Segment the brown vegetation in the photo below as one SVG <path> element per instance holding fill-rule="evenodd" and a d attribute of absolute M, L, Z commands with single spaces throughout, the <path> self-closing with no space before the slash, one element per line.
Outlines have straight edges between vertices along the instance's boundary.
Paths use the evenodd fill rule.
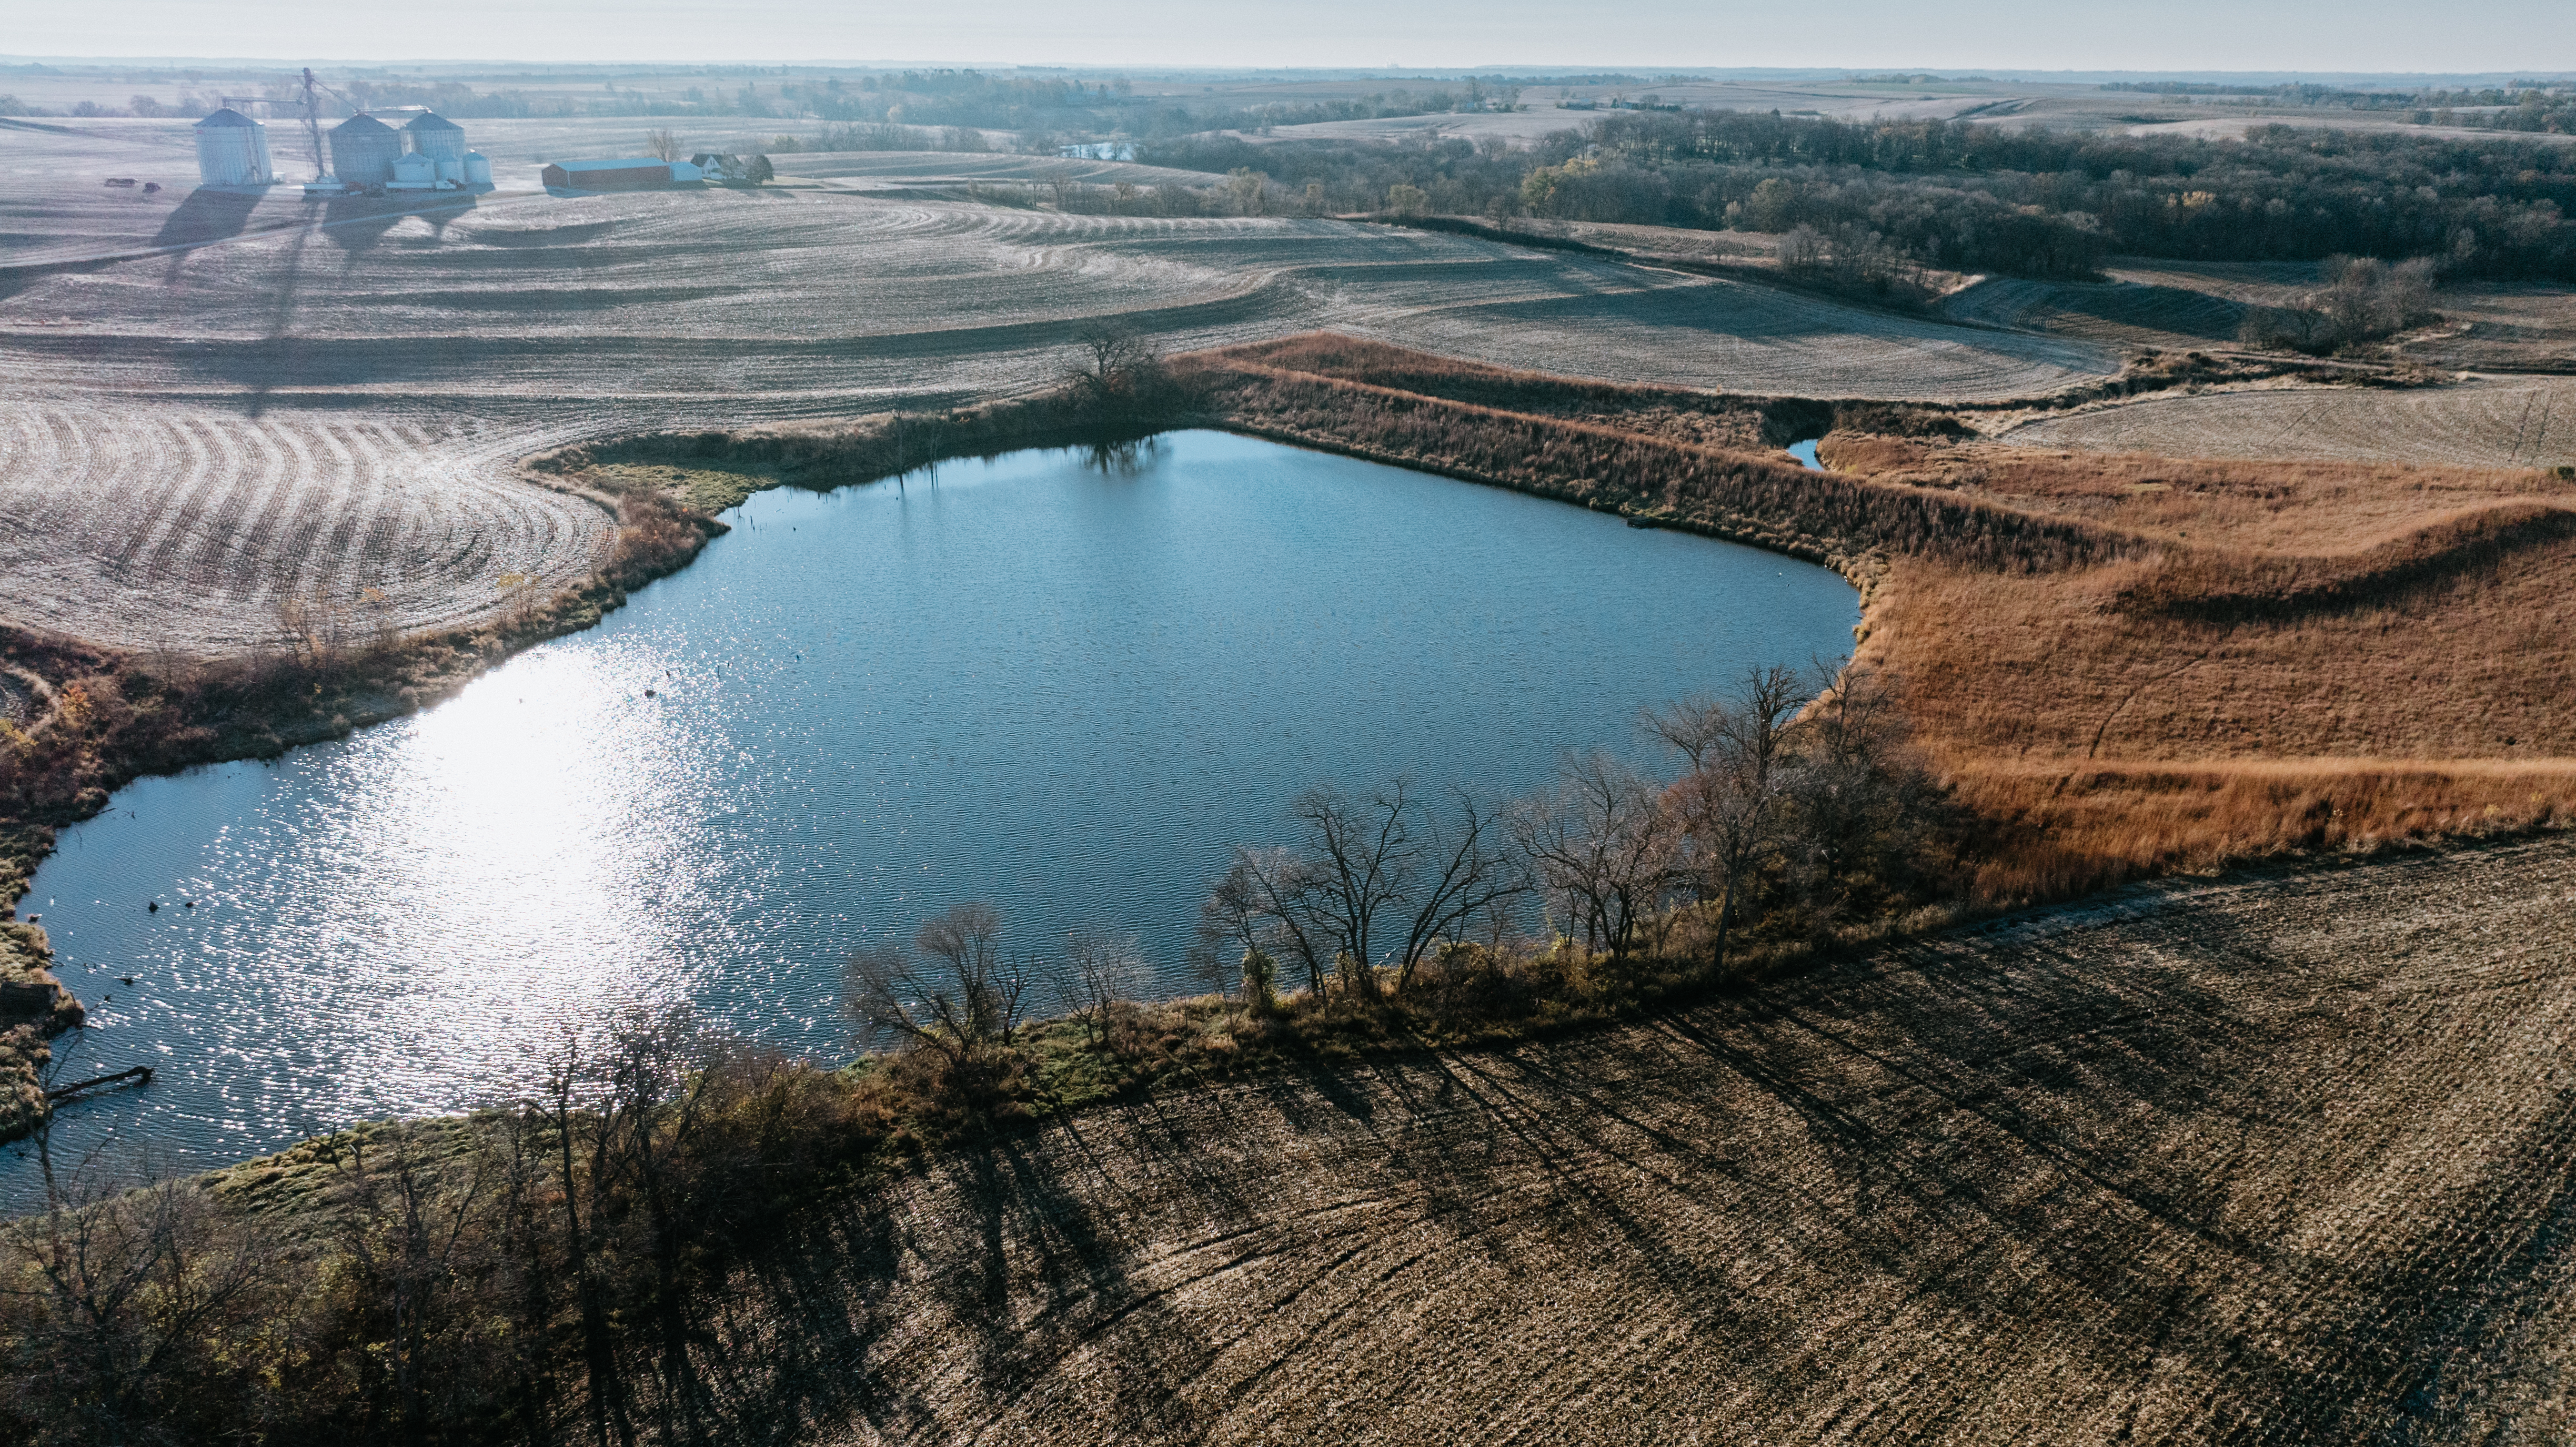
<path fill-rule="evenodd" d="M 1650 525 L 1688 527 L 1831 563 L 1864 586 L 1864 663 L 1894 682 L 1918 745 L 1983 826 L 1973 894 L 1996 903 L 2062 896 L 2146 872 L 2303 850 L 2371 847 L 2386 840 L 2565 823 L 2576 810 L 2576 718 L 2564 705 L 2576 655 L 2562 616 L 2576 585 L 2576 484 L 2539 470 L 2201 462 L 2040 452 L 1967 442 L 1918 420 L 1845 405 L 1822 450 L 1834 472 L 1818 477 L 1765 454 L 1670 441 L 1665 395 L 1634 393 L 1642 430 L 1623 427 L 1616 388 L 1566 389 L 1339 339 L 1304 338 L 1191 358 L 1216 411 L 1249 430 L 1576 501 Z"/>
<path fill-rule="evenodd" d="M 2242 1365 L 2260 1335 L 2263 1392 L 2362 1431 L 2410 1409 L 2413 1377 L 2458 1345 L 2487 1354 L 2442 1382 L 2441 1411 L 2480 1422 L 2530 1406 L 2559 1308 L 2526 1250 L 2558 1212 L 2555 1095 L 2502 1087 L 2424 1128 L 2425 1085 L 2555 1028 L 2557 976 L 2512 953 L 2400 953 L 2386 978 L 2354 974 L 2354 939 L 2424 928 L 2428 882 L 2482 887 L 2541 931 L 2563 928 L 2563 848 L 2411 860 L 2373 884 L 2148 894 L 2015 927 L 2053 943 L 1985 960 L 1970 940 L 1859 950 L 1958 916 L 2159 870 L 2565 821 L 2576 791 L 2564 710 L 2567 487 L 2537 474 L 2084 459 L 1980 445 L 1918 410 L 1638 395 L 1320 338 L 1155 366 L 1106 336 L 1085 383 L 1034 401 L 833 428 L 671 435 L 559 450 L 536 465 L 560 478 L 628 487 L 629 568 L 693 547 L 705 521 L 663 499 L 668 485 L 837 484 L 945 457 L 1208 419 L 1831 560 L 1867 589 L 1864 661 L 1824 689 L 1772 671 L 1649 720 L 1688 768 L 1661 790 L 1596 759 L 1502 816 L 1434 810 L 1404 788 L 1301 800 L 1289 848 L 1245 851 L 1209 903 L 1209 963 L 1239 994 L 1156 1007 L 1123 1002 L 1117 940 L 1073 941 L 1060 1020 L 1022 1024 L 1031 969 L 976 906 L 930 921 L 910 951 L 853 958 L 849 998 L 860 1023 L 914 1048 L 828 1074 L 647 1019 L 563 1048 L 548 1091 L 472 1121 L 356 1132 L 140 1197 L 82 1198 L 19 1226 L 5 1322 L 15 1425 L 32 1434 L 198 1433 L 254 1421 L 268 1440 L 697 1440 L 845 1424 L 861 1437 L 1096 1430 L 1220 1439 L 1291 1418 L 1366 1437 L 1279 1382 L 1360 1382 L 1399 1435 L 1472 1420 L 1484 1361 L 1593 1432 L 1710 1416 L 1770 1423 L 1893 1403 L 1913 1435 L 1972 1439 L 2116 1419 L 2258 1436 Z M 171 686 L 115 690 L 57 661 L 46 721 L 130 764 Z M 2504 987 L 2531 997 L 2504 1035 L 2351 1024 L 2315 992 L 2390 991 L 2424 1006 Z M 1527 1363 L 1598 1346 L 1615 1322 L 1690 1356 L 1693 1371 L 1625 1377 L 1626 1409 L 1585 1396 L 1606 1370 Z M 1391 1299 L 1469 1352 L 1427 1377 L 1328 1325 Z M 2035 1310 L 2160 1335 L 2155 1351 L 1999 1349 L 1983 1326 Z M 1741 434 L 1836 419 L 1826 475 L 1672 433 Z M 2232 1271 L 2296 1239 L 2296 1304 L 2253 1303 Z M 2424 1221 L 2372 1208 L 2396 1156 L 2444 1195 Z M 2278 1089 L 2336 1102 L 2333 1139 L 2251 1107 Z M 2426 1274 L 2461 1219 L 2485 1233 L 2471 1278 Z M 1887 1316 L 1874 1356 L 1830 1366 L 1839 1321 Z M 1161 1081 L 1250 1079 L 1259 1080 L 1067 1115 Z M 2494 1143 L 2508 1164 L 2471 1170 L 2434 1140 Z M 2469 1280 L 2497 1326 L 2459 1328 L 2452 1306 Z M 1975 1413 L 1904 1385 L 1982 1383 Z M 1545 1043 L 1652 1007 L 1663 1022 Z M 1777 968 L 1824 952 L 1849 962 L 1785 981 Z M 2022 1401 L 2035 1372 L 2065 1389 L 2044 1408 Z M 1797 1309 L 1760 1305 L 1786 1269 Z M 1389 1053 L 1470 1042 L 1498 1055 Z"/>
<path fill-rule="evenodd" d="M 2340 1442 L 2433 1422 L 2461 1438 L 2566 1426 L 2567 1270 L 2550 1245 L 2568 1208 L 2569 1118 L 2553 1051 L 2569 1017 L 2570 851 L 2550 840 L 2237 881 L 2162 886 L 1849 958 L 1787 980 L 1569 1037 L 1478 1038 L 1491 1049 L 1351 1052 L 1435 1016 L 1344 1005 L 1297 1020 L 1201 1000 L 1040 1031 L 1045 1090 L 1083 1091 L 1085 1072 L 1163 1069 L 1192 1083 L 1014 1127 L 1028 1111 L 964 1122 L 914 1160 L 930 1048 L 852 1072 L 820 1072 L 641 1017 L 556 1049 L 545 1088 L 480 1117 L 351 1131 L 199 1179 L 61 1205 L 0 1232 L 0 1422 L 17 1439 L 488 1442 L 1275 1440 L 1284 1423 L 1337 1442 L 1497 1435 L 1531 1414 L 1567 1439 L 1631 1442 L 1669 1429 L 1807 1436 L 1849 1420 L 1870 1440 L 2281 1440 L 2285 1421 Z"/>

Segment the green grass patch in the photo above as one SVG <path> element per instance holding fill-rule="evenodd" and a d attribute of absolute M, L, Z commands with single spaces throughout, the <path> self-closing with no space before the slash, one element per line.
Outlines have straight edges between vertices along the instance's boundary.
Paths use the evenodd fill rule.
<path fill-rule="evenodd" d="M 755 493 L 781 484 L 785 480 L 776 467 L 762 464 L 676 466 L 667 463 L 618 462 L 596 464 L 589 470 L 605 490 L 622 495 L 631 491 L 659 489 L 690 508 L 713 514 L 741 504 Z"/>

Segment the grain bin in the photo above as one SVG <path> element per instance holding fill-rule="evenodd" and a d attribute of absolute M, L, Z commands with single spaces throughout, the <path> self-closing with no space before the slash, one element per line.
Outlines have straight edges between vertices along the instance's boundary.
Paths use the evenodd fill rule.
<path fill-rule="evenodd" d="M 465 153 L 462 127 L 431 112 L 425 112 L 407 123 L 404 129 L 413 152 L 443 161 L 461 161 Z"/>
<path fill-rule="evenodd" d="M 343 122 L 330 133 L 329 142 L 334 176 L 347 188 L 380 187 L 393 179 L 393 162 L 403 153 L 400 133 L 362 112 Z"/>
<path fill-rule="evenodd" d="M 492 172 L 489 160 L 479 152 L 468 151 L 462 161 L 464 183 L 468 185 L 492 185 Z"/>
<path fill-rule="evenodd" d="M 228 107 L 219 109 L 194 125 L 202 185 L 267 185 L 275 180 L 264 125 Z"/>

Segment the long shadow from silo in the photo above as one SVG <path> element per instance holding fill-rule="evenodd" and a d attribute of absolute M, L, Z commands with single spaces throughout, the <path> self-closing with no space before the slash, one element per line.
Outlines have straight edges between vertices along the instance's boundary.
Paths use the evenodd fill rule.
<path fill-rule="evenodd" d="M 352 196 L 336 198 L 326 202 L 324 220 L 325 234 L 344 251 L 354 254 L 375 249 L 394 226 L 416 214 L 439 226 L 477 208 L 477 195 L 469 193 L 440 193 L 435 204 L 425 205 L 413 196 L 387 197 Z"/>
<path fill-rule="evenodd" d="M 248 188 L 201 186 L 189 194 L 166 218 L 151 242 L 155 247 L 192 244 L 219 240 L 239 235 L 247 228 L 250 218 L 265 196 L 265 191 Z"/>

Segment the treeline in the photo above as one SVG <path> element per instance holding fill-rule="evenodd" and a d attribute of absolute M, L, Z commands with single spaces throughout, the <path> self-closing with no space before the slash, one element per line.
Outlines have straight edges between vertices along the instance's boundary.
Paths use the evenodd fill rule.
<path fill-rule="evenodd" d="M 1518 84 L 1473 78 L 1419 92 L 1400 87 L 1367 96 L 1241 106 L 1182 96 L 1137 96 L 1129 80 L 999 76 L 969 70 L 919 70 L 848 78 L 747 80 L 730 87 L 712 81 L 676 86 L 607 83 L 577 92 L 509 88 L 481 91 L 461 82 L 393 77 L 339 79 L 318 96 L 325 114 L 335 119 L 363 110 L 422 105 L 459 120 L 609 116 L 775 119 L 1016 131 L 1053 144 L 1117 137 L 1169 137 L 1211 130 L 1263 130 L 1277 126 L 1413 115 L 1514 103 Z M 183 91 L 166 103 L 150 95 L 136 95 L 123 107 L 82 100 L 69 113 L 80 116 L 199 116 L 216 108 L 217 96 Z M 265 83 L 262 97 L 301 113 L 302 91 L 284 78 Z"/>
<path fill-rule="evenodd" d="M 2104 91 L 2238 98 L 2306 107 L 2382 112 L 2402 111 L 2413 124 L 2563 134 L 2576 133 L 2576 88 L 2518 80 L 2505 88 L 2457 89 L 2430 88 L 2411 91 L 2362 91 L 2305 82 L 2258 88 L 2209 83 L 2167 82 L 2130 82 L 2105 84 Z"/>
<path fill-rule="evenodd" d="M 868 1345 L 890 1326 L 873 1315 L 897 1284 L 900 1252 L 861 1194 L 915 1145 L 987 1137 L 1092 1088 L 1387 1041 L 1482 1038 L 1578 1022 L 1745 977 L 1820 944 L 1878 938 L 1920 914 L 1955 874 L 1944 813 L 1865 676 L 1751 669 L 1729 699 L 1687 699 L 1644 720 L 1680 761 L 1681 778 L 1661 784 L 1599 756 L 1568 761 L 1557 786 L 1493 811 L 1427 800 L 1402 782 L 1358 795 L 1320 788 L 1294 803 L 1281 844 L 1238 849 L 1205 904 L 1199 956 L 1223 995 L 1169 1006 L 1137 1001 L 1142 966 L 1131 938 L 1092 930 L 1036 950 L 1013 949 L 998 912 L 967 903 L 924 922 L 910 940 L 853 952 L 846 963 L 846 1011 L 885 1052 L 838 1071 L 788 1060 L 670 1015 L 636 1014 L 560 1039 L 517 1099 L 465 1119 L 354 1129 L 251 1167 L 124 1193 L 83 1181 L 42 1127 L 34 1140 L 48 1208 L 0 1228 L 0 1432 L 30 1445 L 143 1442 L 628 1444 L 768 1440 L 869 1405 Z"/>
<path fill-rule="evenodd" d="M 2506 139 L 2472 141 L 2392 133 L 2261 127 L 2241 142 L 1996 128 L 1936 121 L 1852 122 L 1740 112 L 1621 113 L 1519 150 L 1454 141 L 1410 145 L 1316 142 L 1256 144 L 1206 135 L 1146 147 L 1138 159 L 1197 170 L 1260 169 L 1295 192 L 1315 187 L 1333 210 L 1388 210 L 1392 187 L 1415 187 L 1430 211 L 1783 233 L 1803 225 L 1855 251 L 1881 246 L 1920 266 L 2050 277 L 2089 276 L 2108 253 L 2231 261 L 2433 257 L 2443 277 L 2576 280 L 2576 153 L 2562 146 Z"/>

